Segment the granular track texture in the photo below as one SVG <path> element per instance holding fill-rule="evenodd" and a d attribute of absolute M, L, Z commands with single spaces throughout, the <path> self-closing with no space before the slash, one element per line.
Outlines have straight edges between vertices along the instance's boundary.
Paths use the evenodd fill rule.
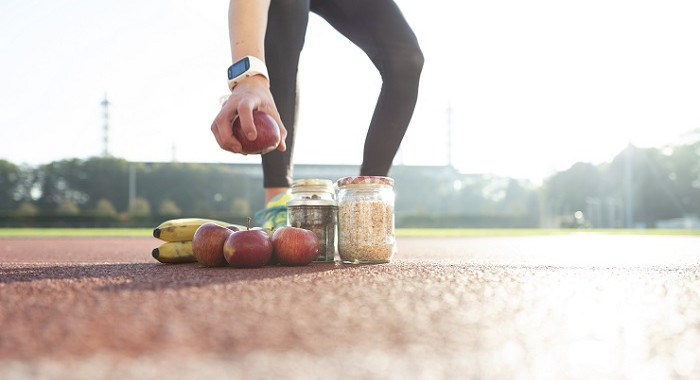
<path fill-rule="evenodd" d="M 267 267 L 255 269 L 205 268 L 197 264 L 159 264 L 150 257 L 150 250 L 159 243 L 154 238 L 4 238 L 0 240 L 0 369 L 3 379 L 45 378 L 88 379 L 230 378 L 417 379 L 454 378 L 495 379 L 700 378 L 700 236 L 673 236 L 563 235 L 559 236 L 479 238 L 399 238 L 399 250 L 393 263 L 377 265 L 314 264 L 306 267 Z"/>

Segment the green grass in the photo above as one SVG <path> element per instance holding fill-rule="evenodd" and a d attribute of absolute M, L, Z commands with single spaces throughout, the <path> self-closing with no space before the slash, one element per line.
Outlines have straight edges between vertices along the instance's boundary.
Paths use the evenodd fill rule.
<path fill-rule="evenodd" d="M 454 228 L 450 229 L 444 228 L 400 228 L 396 230 L 397 236 L 430 237 L 461 237 L 500 236 L 524 236 L 555 235 L 581 233 L 592 233 L 638 235 L 700 235 L 700 230 L 674 230 L 652 229 L 490 229 Z M 152 228 L 0 228 L 0 237 L 97 237 L 152 237 Z"/>

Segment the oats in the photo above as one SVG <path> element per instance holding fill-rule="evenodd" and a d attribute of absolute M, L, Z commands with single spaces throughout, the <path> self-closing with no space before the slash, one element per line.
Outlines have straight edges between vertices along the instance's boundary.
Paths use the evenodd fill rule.
<path fill-rule="evenodd" d="M 384 201 L 347 200 L 339 203 L 338 221 L 339 235 L 339 251 L 341 259 L 346 262 L 361 263 L 372 263 L 389 262 L 395 251 L 394 216 L 394 208 L 392 204 Z"/>

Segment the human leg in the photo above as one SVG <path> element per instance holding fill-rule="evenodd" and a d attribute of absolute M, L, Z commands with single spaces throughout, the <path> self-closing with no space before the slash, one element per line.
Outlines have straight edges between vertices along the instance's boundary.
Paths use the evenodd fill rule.
<path fill-rule="evenodd" d="M 309 0 L 271 0 L 265 39 L 265 57 L 270 83 L 270 89 L 282 121 L 287 129 L 286 150 L 282 152 L 276 150 L 262 155 L 263 181 L 265 192 L 265 208 L 256 214 L 256 219 L 260 220 L 263 227 L 273 229 L 286 224 L 286 201 L 289 197 L 288 192 L 292 181 L 297 102 L 297 74 L 299 57 L 304 43 L 309 11 Z"/>
<path fill-rule="evenodd" d="M 266 201 L 289 188 L 292 181 L 294 144 L 297 103 L 297 72 L 300 53 L 303 47 L 308 20 L 309 6 L 309 0 L 272 0 L 270 4 L 265 41 L 265 58 L 270 80 L 270 89 L 281 118 L 288 133 L 286 140 L 287 151 L 281 152 L 276 150 L 262 155 L 262 164 L 264 177 L 263 184 L 266 190 Z"/>
<path fill-rule="evenodd" d="M 411 119 L 417 98 L 419 79 L 424 59 L 416 38 L 413 32 L 393 0 L 311 0 L 311 10 L 329 22 L 332 26 L 364 51 L 379 71 L 382 79 L 382 86 L 366 137 L 362 164 L 360 171 L 360 175 L 387 175 Z"/>

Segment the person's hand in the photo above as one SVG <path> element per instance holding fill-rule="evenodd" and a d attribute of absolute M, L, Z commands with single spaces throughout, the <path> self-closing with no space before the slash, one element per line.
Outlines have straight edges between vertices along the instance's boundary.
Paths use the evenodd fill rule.
<path fill-rule="evenodd" d="M 241 118 L 241 127 L 248 139 L 252 141 L 256 139 L 257 133 L 253 120 L 253 111 L 257 110 L 269 114 L 278 124 L 280 131 L 281 141 L 276 150 L 286 151 L 285 141 L 287 134 L 273 100 L 267 79 L 261 76 L 253 76 L 242 81 L 234 88 L 230 96 L 224 103 L 219 113 L 212 124 L 211 129 L 218 144 L 222 149 L 243 155 L 241 143 L 233 135 L 232 124 L 236 117 Z"/>

